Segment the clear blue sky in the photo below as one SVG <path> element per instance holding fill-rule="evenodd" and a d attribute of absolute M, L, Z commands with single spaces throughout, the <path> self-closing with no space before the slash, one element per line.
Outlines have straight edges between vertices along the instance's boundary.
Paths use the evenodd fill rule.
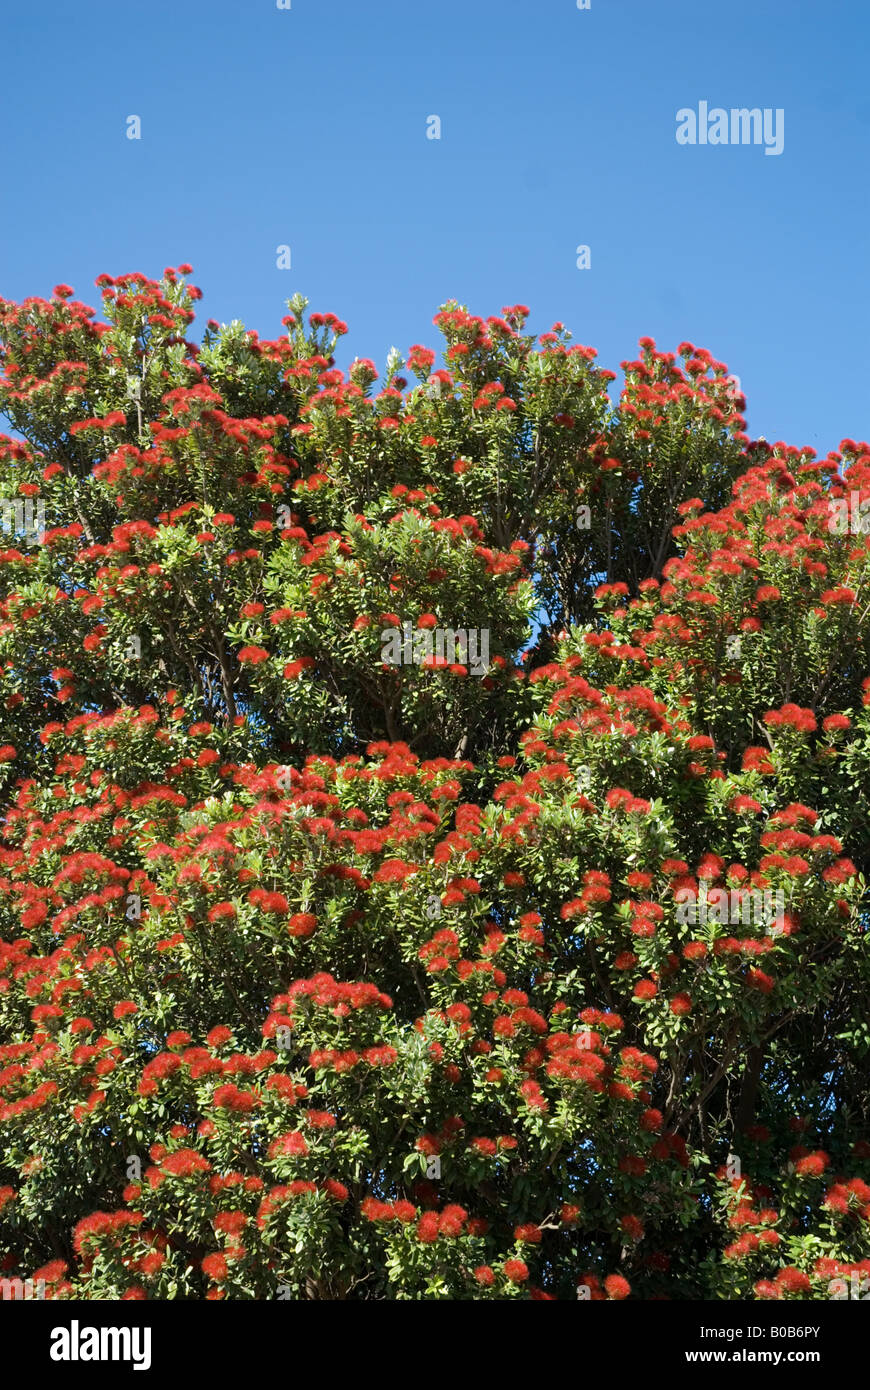
<path fill-rule="evenodd" d="M 286 298 L 296 289 L 350 323 L 346 353 L 383 361 L 389 347 L 440 343 L 431 321 L 439 304 L 452 297 L 485 315 L 524 301 L 539 332 L 560 318 L 615 371 L 645 333 L 670 350 L 686 337 L 729 363 L 748 398 L 749 432 L 827 451 L 844 436 L 870 436 L 868 242 L 870 231 L 870 9 L 865 0 L 592 0 L 588 12 L 565 0 L 297 0 L 288 11 L 266 0 L 34 0 L 3 9 L 0 294 L 47 294 L 62 280 L 97 307 L 96 274 L 138 270 L 150 275 L 189 259 L 204 293 L 200 320 L 239 318 L 265 336 L 277 336 Z M 678 146 L 675 112 L 703 101 L 720 106 L 784 109 L 784 153 L 768 157 L 761 146 Z M 443 123 L 441 141 L 426 140 L 426 118 L 437 113 Z M 276 247 L 291 246 L 292 270 L 276 269 Z M 576 269 L 576 246 L 591 246 L 591 270 Z M 125 138 L 129 114 L 142 118 L 142 140 Z"/>

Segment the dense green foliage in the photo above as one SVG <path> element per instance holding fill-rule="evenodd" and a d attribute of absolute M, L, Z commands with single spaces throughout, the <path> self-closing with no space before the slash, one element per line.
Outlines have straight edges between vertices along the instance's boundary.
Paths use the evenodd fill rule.
<path fill-rule="evenodd" d="M 483 321 L 452 303 L 439 312 L 443 367 L 420 345 L 379 372 L 365 359 L 339 371 L 333 357 L 345 325 L 293 299 L 279 340 L 211 322 L 199 345 L 186 340 L 197 292 L 182 266 L 157 280 L 102 277 L 103 322 L 60 285 L 50 301 L 0 302 L 0 403 L 14 434 L 0 437 L 0 493 L 19 530 L 0 553 L 0 1250 L 6 1276 L 45 1278 L 57 1298 L 577 1298 L 829 1298 L 838 1273 L 870 1272 L 869 973 L 866 927 L 870 747 L 869 554 L 859 502 L 870 493 L 870 446 L 850 440 L 821 462 L 809 450 L 749 441 L 728 369 L 688 343 L 669 355 L 644 338 L 616 406 L 592 349 L 575 346 L 561 324 L 535 340 L 522 305 Z M 489 646 L 482 675 L 453 643 L 419 660 L 439 630 L 473 632 Z M 414 660 L 384 660 L 389 631 L 401 631 Z"/>

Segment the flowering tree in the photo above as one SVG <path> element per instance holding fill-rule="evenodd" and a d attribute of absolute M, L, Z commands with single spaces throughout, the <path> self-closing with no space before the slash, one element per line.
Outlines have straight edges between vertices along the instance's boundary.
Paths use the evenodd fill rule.
<path fill-rule="evenodd" d="M 53 1298 L 420 1299 L 828 1298 L 870 1269 L 870 1136 L 866 1077 L 870 1007 L 865 878 L 870 838 L 869 542 L 854 520 L 870 490 L 870 446 L 849 440 L 820 463 L 809 450 L 749 441 L 727 367 L 687 342 L 671 355 L 643 338 L 615 407 L 593 349 L 574 345 L 562 324 L 533 339 L 523 305 L 483 321 L 452 302 L 438 313 L 443 356 L 418 345 L 379 372 L 368 359 L 339 371 L 333 357 L 346 325 L 293 298 L 280 340 L 210 321 L 200 344 L 186 340 L 198 292 L 184 265 L 157 280 L 102 276 L 103 320 L 60 285 L 50 300 L 0 301 L 0 405 L 14 433 L 0 438 L 0 490 L 11 518 L 0 556 L 0 1249 L 5 1277 L 44 1279 Z M 486 636 L 486 668 L 476 676 L 455 634 Z M 386 658 L 385 633 L 400 634 L 401 657 Z"/>

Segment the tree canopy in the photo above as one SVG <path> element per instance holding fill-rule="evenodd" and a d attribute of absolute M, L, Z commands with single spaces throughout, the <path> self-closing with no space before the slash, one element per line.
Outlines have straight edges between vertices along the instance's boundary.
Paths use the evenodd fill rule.
<path fill-rule="evenodd" d="M 849 440 L 820 461 L 811 449 L 748 439 L 739 389 L 725 364 L 689 342 L 668 353 L 643 337 L 615 403 L 610 372 L 560 324 L 534 337 L 521 304 L 483 320 L 451 301 L 434 318 L 444 346 L 335 365 L 346 324 L 295 296 L 274 341 L 233 322 L 188 339 L 199 292 L 183 265 L 159 278 L 101 275 L 102 318 L 60 284 L 49 300 L 0 301 L 0 407 L 13 433 L 0 436 L 0 934 L 0 1273 L 45 1281 L 51 1297 L 99 1299 L 830 1299 L 833 1280 L 870 1273 L 869 980 L 866 881 L 870 843 L 870 558 L 862 505 L 870 496 L 870 444 Z"/>

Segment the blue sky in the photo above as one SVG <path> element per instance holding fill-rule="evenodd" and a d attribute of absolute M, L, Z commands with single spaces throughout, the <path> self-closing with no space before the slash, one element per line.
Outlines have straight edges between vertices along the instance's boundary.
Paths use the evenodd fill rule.
<path fill-rule="evenodd" d="M 360 354 L 382 364 L 390 345 L 439 344 L 431 317 L 449 297 L 486 316 L 515 301 L 529 304 L 537 332 L 560 318 L 615 371 L 645 333 L 669 350 L 686 338 L 729 363 L 748 398 L 749 433 L 827 451 L 845 436 L 868 437 L 868 200 L 870 7 L 860 0 L 731 0 L 715 5 L 694 0 L 592 0 L 588 12 L 570 0 L 298 0 L 286 11 L 273 0 L 42 0 L 7 8 L 2 21 L 0 293 L 18 299 L 68 281 L 87 302 L 99 305 L 94 276 L 137 269 L 149 275 L 189 259 L 205 295 L 199 320 L 239 318 L 265 336 L 278 335 L 287 297 L 297 289 L 350 324 L 343 361 Z M 675 113 L 704 101 L 712 106 L 784 109 L 783 154 L 768 157 L 762 145 L 678 146 Z M 591 247 L 591 269 L 577 270 L 576 247 Z M 291 246 L 292 269 L 276 268 L 279 245 Z M 142 139 L 126 138 L 129 115 L 141 117 Z M 430 115 L 441 117 L 441 140 L 425 138 Z"/>

